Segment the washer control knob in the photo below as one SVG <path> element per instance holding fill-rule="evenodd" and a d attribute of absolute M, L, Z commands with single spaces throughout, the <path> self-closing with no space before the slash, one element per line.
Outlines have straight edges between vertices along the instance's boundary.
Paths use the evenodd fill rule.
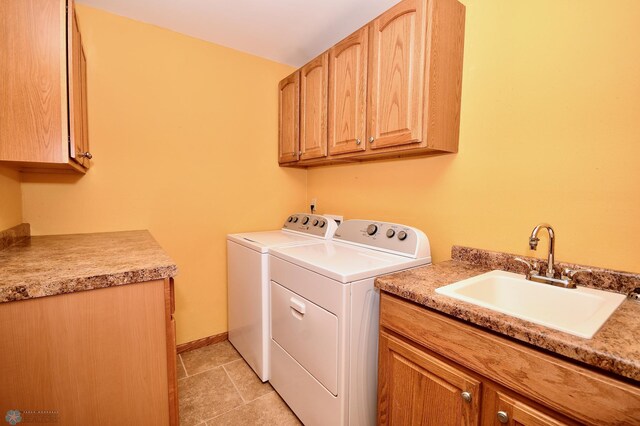
<path fill-rule="evenodd" d="M 303 219 L 302 224 L 305 225 L 310 221 L 308 220 L 310 220 L 308 216 L 305 216 Z"/>
<path fill-rule="evenodd" d="M 293 217 L 293 222 L 296 223 L 298 222 L 298 217 L 296 216 Z"/>
<path fill-rule="evenodd" d="M 313 226 L 318 226 L 319 222 L 319 221 L 318 219 L 314 219 L 313 224 Z"/>
<path fill-rule="evenodd" d="M 291 222 L 293 221 L 293 216 L 289 216 L 288 220 L 286 221 Z"/>
<path fill-rule="evenodd" d="M 377 225 L 373 224 L 370 224 L 367 228 L 367 234 L 371 236 L 375 234 L 376 233 L 378 229 Z"/>
<path fill-rule="evenodd" d="M 319 227 L 322 228 L 325 226 L 326 222 L 322 220 L 321 222 L 320 220 Z"/>
<path fill-rule="evenodd" d="M 407 233 L 404 231 L 399 231 L 398 234 L 398 239 L 401 241 L 405 240 L 407 237 Z"/>
<path fill-rule="evenodd" d="M 391 229 L 388 229 L 386 233 L 386 235 L 388 238 L 392 238 L 395 234 L 395 230 Z"/>

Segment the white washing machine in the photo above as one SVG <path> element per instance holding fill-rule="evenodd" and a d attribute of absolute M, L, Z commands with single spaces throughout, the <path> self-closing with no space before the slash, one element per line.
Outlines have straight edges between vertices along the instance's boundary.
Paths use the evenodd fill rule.
<path fill-rule="evenodd" d="M 379 300 L 379 291 L 373 287 L 377 276 L 431 263 L 429 240 L 424 233 L 412 227 L 389 223 L 359 220 L 346 220 L 338 227 L 333 240 L 300 246 L 270 249 L 271 345 L 270 383 L 305 425 L 376 425 L 376 409 Z"/>
<path fill-rule="evenodd" d="M 228 273 L 228 336 L 229 340 L 260 378 L 263 382 L 269 380 L 269 274 L 268 253 L 270 248 L 309 244 L 332 238 L 338 226 L 333 219 L 318 215 L 298 213 L 288 217 L 281 230 L 233 234 L 227 235 Z"/>

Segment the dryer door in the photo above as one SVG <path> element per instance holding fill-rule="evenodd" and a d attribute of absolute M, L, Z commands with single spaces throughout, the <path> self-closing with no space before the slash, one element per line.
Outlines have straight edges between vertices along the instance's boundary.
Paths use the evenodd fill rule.
<path fill-rule="evenodd" d="M 299 295 L 285 288 L 274 281 L 271 281 L 271 327 L 272 339 L 279 345 L 329 391 L 334 395 L 338 395 L 338 320 L 336 316 Z"/>

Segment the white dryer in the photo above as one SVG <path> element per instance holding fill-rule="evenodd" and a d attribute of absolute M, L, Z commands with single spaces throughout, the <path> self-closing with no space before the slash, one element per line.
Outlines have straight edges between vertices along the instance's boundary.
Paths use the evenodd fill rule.
<path fill-rule="evenodd" d="M 376 421 L 377 362 L 378 346 L 379 293 L 374 287 L 374 281 L 377 276 L 431 263 L 430 246 L 427 236 L 418 229 L 397 224 L 362 220 L 347 220 L 338 227 L 333 240 L 300 246 L 270 249 L 271 345 L 270 383 L 305 425 L 374 425 Z"/>
<path fill-rule="evenodd" d="M 260 378 L 263 382 L 269 380 L 269 274 L 268 253 L 271 248 L 315 243 L 332 237 L 338 225 L 333 219 L 318 215 L 299 213 L 288 216 L 281 230 L 233 234 L 227 235 L 228 275 L 228 336 L 229 340 Z"/>

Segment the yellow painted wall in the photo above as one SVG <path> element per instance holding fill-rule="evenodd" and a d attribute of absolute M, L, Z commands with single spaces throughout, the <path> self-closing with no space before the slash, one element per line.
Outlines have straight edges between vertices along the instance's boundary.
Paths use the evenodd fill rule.
<path fill-rule="evenodd" d="M 92 170 L 82 178 L 47 175 L 23 175 L 24 220 L 31 223 L 34 235 L 138 229 L 149 229 L 177 263 L 180 271 L 176 281 L 177 334 L 179 343 L 227 331 L 225 234 L 233 232 L 278 228 L 289 212 L 303 209 L 306 196 L 306 171 L 279 168 L 277 164 L 277 82 L 292 71 L 290 67 L 80 5 L 78 15 L 88 61 L 89 132 L 94 159 Z"/>
<path fill-rule="evenodd" d="M 15 171 L 0 166 L 0 231 L 10 228 L 22 222 L 22 206 L 19 174 Z"/>
<path fill-rule="evenodd" d="M 640 2 L 633 0 L 610 2 L 598 0 L 583 1 L 551 0 L 523 1 L 484 0 L 464 2 L 467 6 L 460 145 L 458 155 L 313 169 L 308 172 L 308 198 L 318 197 L 319 211 L 343 213 L 348 217 L 373 218 L 410 224 L 424 230 L 431 239 L 434 261 L 448 259 L 453 244 L 544 256 L 547 242 L 541 242 L 539 252 L 529 252 L 527 238 L 534 225 L 545 220 L 557 229 L 557 259 L 640 272 L 640 66 Z"/>

